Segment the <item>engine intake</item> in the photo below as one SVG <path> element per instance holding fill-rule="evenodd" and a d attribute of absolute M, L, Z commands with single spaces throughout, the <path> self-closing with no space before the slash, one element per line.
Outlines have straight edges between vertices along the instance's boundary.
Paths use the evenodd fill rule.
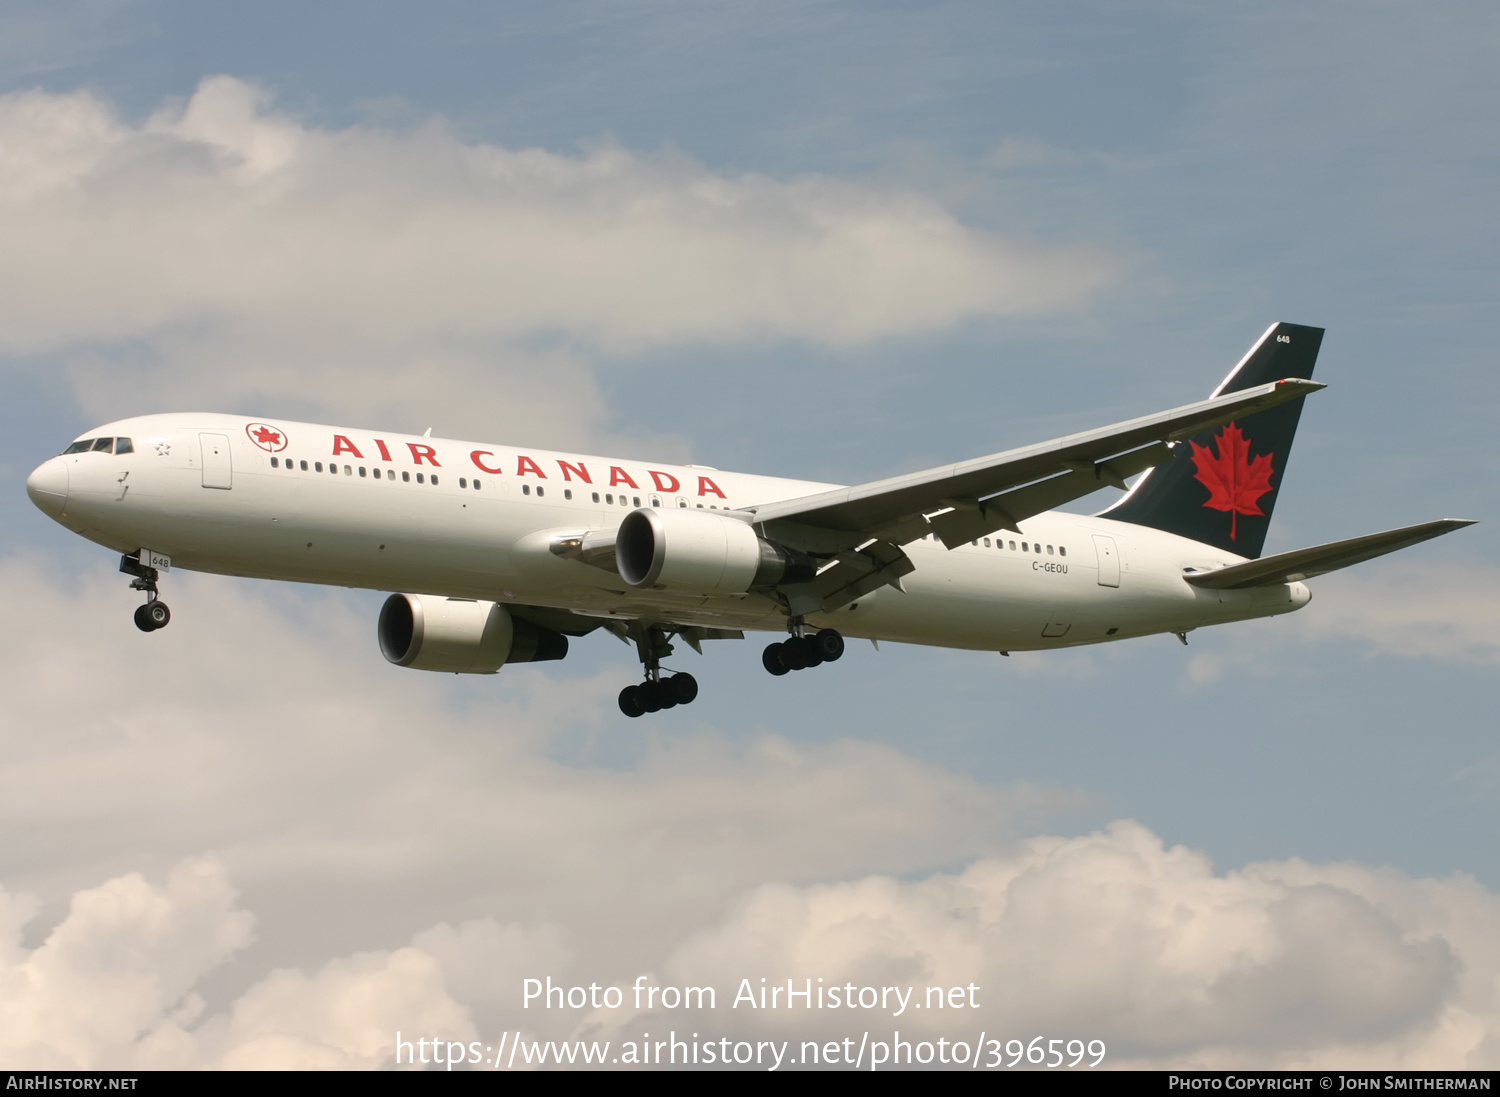
<path fill-rule="evenodd" d="M 659 588 L 683 593 L 709 595 L 732 594 L 783 583 L 811 581 L 817 568 L 813 559 L 759 537 L 748 523 L 720 512 L 698 510 L 641 508 L 625 516 L 616 537 L 616 562 L 618 572 L 627 584 L 638 589 Z"/>
<path fill-rule="evenodd" d="M 494 674 L 503 664 L 563 659 L 568 652 L 568 637 L 514 617 L 504 605 L 486 601 L 393 593 L 382 606 L 377 631 L 381 651 L 389 662 L 414 669 L 456 673 Z"/>

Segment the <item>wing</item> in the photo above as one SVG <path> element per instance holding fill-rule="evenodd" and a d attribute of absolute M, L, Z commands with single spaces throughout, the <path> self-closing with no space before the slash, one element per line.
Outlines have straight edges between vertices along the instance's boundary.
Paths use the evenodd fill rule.
<path fill-rule="evenodd" d="M 914 567 L 900 546 L 934 532 L 949 549 L 1000 529 L 1016 529 L 1020 521 L 1110 485 L 1125 487 L 1125 478 L 1172 458 L 1170 444 L 1327 387 L 1301 378 L 1282 380 L 1040 444 L 880 481 L 747 508 L 768 539 L 833 561 L 810 583 L 786 589 L 793 613 L 828 611 L 881 586 L 898 583 Z"/>
<path fill-rule="evenodd" d="M 1210 589 L 1234 589 L 1299 581 L 1344 568 L 1421 542 L 1473 524 L 1471 520 L 1448 520 L 1435 521 L 1293 551 L 1213 570 L 1185 574 L 1184 578 L 1189 584 Z"/>
<path fill-rule="evenodd" d="M 809 527 L 805 537 L 835 551 L 875 538 L 902 544 L 935 531 L 949 548 L 1018 522 L 1109 485 L 1123 487 L 1125 478 L 1171 458 L 1170 443 L 1327 387 L 1308 380 L 1288 379 L 1052 441 L 879 481 L 749 508 L 758 523 Z"/>

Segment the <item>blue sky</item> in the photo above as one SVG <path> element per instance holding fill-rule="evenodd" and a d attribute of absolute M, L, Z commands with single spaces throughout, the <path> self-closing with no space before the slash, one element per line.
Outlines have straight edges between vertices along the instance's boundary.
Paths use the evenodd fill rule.
<path fill-rule="evenodd" d="M 1489 448 L 1498 405 L 1496 45 L 1500 16 L 1487 4 L 1026 5 L 680 4 L 98 4 L 10 6 L 0 18 L 0 194 L 11 261 L 0 260 L 0 464 L 4 545 L 36 635 L 11 635 L 11 775 L 50 794 L 8 810 L 0 883 L 39 912 L 19 939 L 37 964 L 90 890 L 141 888 L 174 911 L 198 893 L 218 930 L 173 1000 L 141 1010 L 140 1032 L 159 1032 L 184 992 L 204 995 L 203 1019 L 179 1023 L 200 1056 L 271 1055 L 248 1020 L 277 969 L 295 966 L 310 987 L 377 977 L 349 957 L 419 953 L 448 971 L 430 1015 L 456 1027 L 520 1023 L 453 971 L 552 955 L 561 970 L 673 970 L 711 946 L 745 957 L 775 888 L 805 888 L 807 909 L 884 872 L 914 891 L 1034 855 L 1041 840 L 1139 851 L 1140 832 L 1099 830 L 1119 819 L 1212 858 L 1193 886 L 1229 888 L 1253 862 L 1295 889 L 1303 860 L 1401 933 L 1370 949 L 1442 945 L 1474 978 L 1491 969 L 1437 913 L 1419 926 L 1390 888 L 1454 896 L 1497 919 L 1500 762 L 1493 733 L 1500 581 Z M 171 602 L 185 636 L 147 700 L 123 701 L 83 672 L 61 712 L 34 672 L 40 652 L 123 684 L 142 644 L 105 554 L 53 525 L 24 498 L 25 473 L 97 421 L 193 405 L 687 460 L 848 483 L 1043 439 L 1204 395 L 1273 320 L 1327 327 L 1318 374 L 1267 548 L 1272 552 L 1442 516 L 1480 519 L 1480 526 L 1313 584 L 1314 602 L 1294 617 L 1072 653 L 1020 656 L 863 646 L 826 672 L 772 680 L 758 668 L 758 643 L 716 645 L 690 664 L 706 691 L 693 710 L 621 726 L 611 696 L 635 671 L 627 649 L 594 636 L 564 663 L 454 684 L 386 668 L 370 641 L 378 596 L 184 577 Z M 1058 1016 L 1088 1016 L 1140 1060 L 1494 1064 L 1500 1009 L 1442 973 L 1389 987 L 1387 1012 L 1360 1020 L 1335 993 L 1316 997 L 1327 1032 L 1299 1043 L 1258 1015 L 1160 1040 L 1130 1030 L 1103 983 Z M 597 785 L 626 805 L 701 783 L 744 808 L 699 819 L 704 832 L 768 836 L 734 854 L 748 866 L 668 904 L 686 848 L 667 844 L 603 894 L 629 914 L 611 931 L 586 912 L 597 849 L 560 822 Z M 530 840 L 578 866 L 567 882 L 480 886 L 499 823 L 377 839 L 358 808 L 373 788 L 415 801 L 452 781 L 480 795 L 498 753 L 558 791 Z M 331 815 L 294 793 L 283 816 L 182 758 L 230 760 L 275 786 L 271 749 L 237 741 L 270 708 L 306 728 Z M 373 696 L 433 723 L 371 736 L 381 750 L 445 757 L 417 775 L 339 766 L 327 730 Z M 115 733 L 155 758 L 152 726 L 177 746 L 136 798 L 122 792 L 103 834 L 87 806 Z M 365 283 L 355 255 L 380 231 L 367 206 L 418 229 L 401 254 L 452 281 Z M 807 241 L 829 225 L 896 233 L 868 285 L 855 267 L 812 266 Z M 547 273 L 554 255 L 592 239 L 641 271 L 639 294 Z M 817 776 L 784 815 L 830 837 L 816 856 L 757 816 L 800 785 L 792 773 Z M 258 1015 L 304 1018 L 308 1045 L 379 1059 L 290 999 Z M 243 238 L 226 216 L 249 177 L 297 181 L 264 201 Z M 126 1033 L 70 1062 L 146 1062 L 148 1039 Z M 429 871 L 379 854 L 401 844 L 449 851 Z M 290 685 L 223 702 L 225 673 Z M 878 849 L 850 823 L 890 798 Z M 486 191 L 469 172 L 481 159 L 523 181 Z M 315 241 L 282 270 L 261 240 Z M 850 797 L 842 820 L 816 807 L 823 781 Z M 1435 1019 L 1462 1010 L 1482 1034 L 1466 1043 Z M 255 940 L 235 938 L 234 902 L 256 916 Z M 310 833 L 328 861 L 284 856 Z M 191 814 L 202 826 L 164 827 L 162 803 Z M 200 857 L 200 891 L 170 875 Z M 913 954 L 943 951 L 910 927 Z M 673 833 L 695 825 L 689 795 Z"/>

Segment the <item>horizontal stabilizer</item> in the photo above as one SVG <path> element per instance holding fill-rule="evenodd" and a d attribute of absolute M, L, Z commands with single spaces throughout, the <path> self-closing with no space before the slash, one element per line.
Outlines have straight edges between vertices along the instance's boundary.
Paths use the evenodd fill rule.
<path fill-rule="evenodd" d="M 1473 524 L 1471 520 L 1445 519 L 1288 552 L 1219 569 L 1185 574 L 1184 579 L 1193 585 L 1210 589 L 1237 589 L 1294 582 L 1331 572 L 1390 553 Z"/>

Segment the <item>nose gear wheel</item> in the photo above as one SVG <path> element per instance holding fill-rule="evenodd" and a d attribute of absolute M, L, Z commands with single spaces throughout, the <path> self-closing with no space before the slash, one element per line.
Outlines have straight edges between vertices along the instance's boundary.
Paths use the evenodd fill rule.
<path fill-rule="evenodd" d="M 133 577 L 129 588 L 145 592 L 148 601 L 134 612 L 134 622 L 137 628 L 144 632 L 152 632 L 165 627 L 170 622 L 171 614 L 167 605 L 158 598 L 159 570 L 140 563 L 136 555 L 122 555 L 119 571 Z"/>

